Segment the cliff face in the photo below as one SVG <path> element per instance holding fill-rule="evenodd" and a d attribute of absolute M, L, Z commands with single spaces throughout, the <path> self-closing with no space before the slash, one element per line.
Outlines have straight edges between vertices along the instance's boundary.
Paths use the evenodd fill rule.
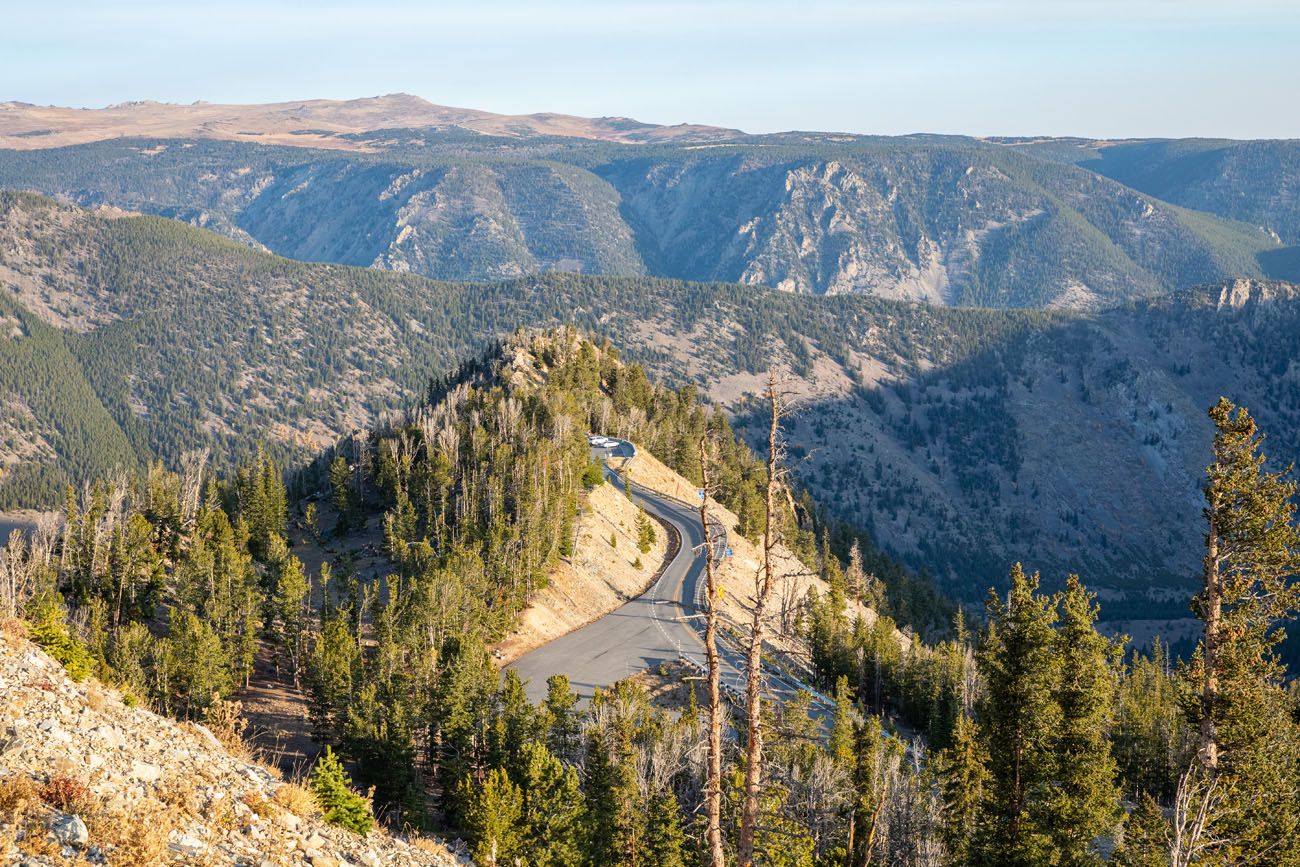
<path fill-rule="evenodd" d="M 645 270 L 634 248 L 631 232 L 619 216 L 616 192 L 597 177 L 572 167 L 555 165 L 459 165 L 425 168 L 332 161 L 302 165 L 279 171 L 236 217 L 240 229 L 277 253 L 301 260 L 334 262 L 421 274 L 441 279 L 502 279 L 551 270 L 591 273 L 642 274 Z"/>
<path fill-rule="evenodd" d="M 229 754 L 207 727 L 170 721 L 140 708 L 126 706 L 118 693 L 95 683 L 73 683 L 60 665 L 10 628 L 0 636 L 0 823 L 0 861 L 7 864 L 48 865 L 69 863 L 154 864 L 310 864 L 314 867 L 417 865 L 440 867 L 466 863 L 432 839 L 408 840 L 377 831 L 362 837 L 324 823 L 315 814 L 309 794 L 283 781 L 263 766 Z"/>
<path fill-rule="evenodd" d="M 1274 244 L 1261 230 L 1193 215 L 1082 170 L 1042 163 L 1007 153 L 972 147 L 919 148 L 883 147 L 833 157 L 730 155 L 619 162 L 596 169 L 616 187 L 650 272 L 687 279 L 728 280 L 814 294 L 856 293 L 964 306 L 1100 308 L 1156 292 L 1228 276 L 1260 274 L 1254 252 Z"/>

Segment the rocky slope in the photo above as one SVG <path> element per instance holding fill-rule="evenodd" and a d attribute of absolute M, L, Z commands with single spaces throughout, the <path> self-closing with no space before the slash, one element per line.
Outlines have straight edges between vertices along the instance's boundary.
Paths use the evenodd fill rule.
<path fill-rule="evenodd" d="M 116 865 L 197 864 L 306 865 L 317 867 L 420 865 L 439 867 L 468 863 L 432 839 L 413 840 L 375 831 L 363 837 L 324 823 L 315 813 L 309 793 L 283 782 L 261 765 L 230 755 L 205 726 L 173 723 L 141 708 L 126 706 L 119 694 L 96 683 L 74 683 L 59 665 L 9 627 L 0 639 L 0 802 L 0 861 L 17 865 L 109 864 Z"/>

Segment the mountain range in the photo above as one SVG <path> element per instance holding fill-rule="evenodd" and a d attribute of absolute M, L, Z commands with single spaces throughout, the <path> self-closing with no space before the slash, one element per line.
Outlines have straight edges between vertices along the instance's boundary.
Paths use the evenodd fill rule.
<path fill-rule="evenodd" d="M 618 118 L 585 119 L 549 114 L 512 117 L 432 105 L 412 96 L 396 95 L 348 102 L 312 101 L 261 106 L 132 104 L 92 110 L 47 108 L 7 103 L 0 110 L 0 185 L 37 191 L 83 205 L 107 205 L 179 219 L 288 257 L 418 274 L 444 280 L 495 281 L 554 271 L 744 283 L 806 294 L 866 294 L 939 305 L 1094 310 L 1235 277 L 1293 279 L 1300 275 L 1300 142 L 1098 141 L 922 136 L 885 137 L 797 132 L 763 135 L 696 125 L 664 127 Z"/>

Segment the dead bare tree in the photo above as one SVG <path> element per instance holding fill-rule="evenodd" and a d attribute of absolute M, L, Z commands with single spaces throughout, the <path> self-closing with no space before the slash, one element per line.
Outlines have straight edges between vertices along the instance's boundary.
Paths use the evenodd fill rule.
<path fill-rule="evenodd" d="M 26 534 L 20 529 L 13 529 L 5 546 L 0 549 L 0 616 L 9 619 L 16 619 L 29 595 L 33 576 L 32 559 L 28 556 Z"/>
<path fill-rule="evenodd" d="M 709 722 L 705 795 L 706 817 L 706 842 L 709 852 L 709 867 L 725 867 L 721 825 L 722 770 L 722 714 L 720 681 L 721 675 L 717 639 L 719 611 L 719 593 L 715 561 L 716 554 L 710 530 L 708 503 L 713 492 L 710 476 L 709 434 L 705 433 L 699 440 L 699 453 L 703 484 L 700 505 L 700 521 L 704 539 L 706 577 L 705 642 L 707 669 Z"/>
<path fill-rule="evenodd" d="M 1187 867 L 1200 861 L 1203 856 L 1223 845 L 1225 841 L 1214 837 L 1210 830 L 1222 809 L 1223 792 L 1218 779 L 1194 763 L 1181 777 L 1175 799 L 1169 846 L 1170 864 L 1174 867 Z"/>
<path fill-rule="evenodd" d="M 756 588 L 747 656 L 746 690 L 747 738 L 744 794 L 738 843 L 739 864 L 743 867 L 753 866 L 760 795 L 763 778 L 761 665 L 765 619 L 774 588 L 774 554 L 778 539 L 776 524 L 777 516 L 777 500 L 782 488 L 784 453 L 779 434 L 781 420 L 789 412 L 788 393 L 781 387 L 774 369 L 769 371 L 765 396 L 769 405 L 768 457 L 762 561 L 756 580 Z"/>
<path fill-rule="evenodd" d="M 192 526 L 199 509 L 202 495 L 204 469 L 209 457 L 209 451 L 205 449 L 187 451 L 181 455 L 181 465 L 180 501 L 179 505 L 182 525 L 182 533 L 186 533 Z"/>

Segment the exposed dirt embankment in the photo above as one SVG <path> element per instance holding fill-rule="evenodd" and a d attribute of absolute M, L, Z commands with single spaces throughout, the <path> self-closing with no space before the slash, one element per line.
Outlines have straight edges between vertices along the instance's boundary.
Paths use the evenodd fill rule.
<path fill-rule="evenodd" d="M 536 594 L 521 616 L 519 628 L 496 647 L 498 661 L 504 665 L 547 642 L 570 632 L 610 612 L 644 592 L 654 580 L 668 553 L 669 532 L 655 523 L 656 540 L 647 553 L 641 553 L 637 546 L 638 507 L 611 484 L 603 484 L 592 490 L 578 522 L 575 555 L 568 561 L 562 561 L 552 573 L 548 586 Z"/>
<path fill-rule="evenodd" d="M 710 511 L 727 529 L 732 556 L 724 558 L 719 572 L 723 594 L 721 608 L 724 618 L 736 625 L 746 626 L 751 621 L 761 561 L 761 549 L 734 532 L 739 519 L 733 512 L 715 503 L 710 506 Z M 823 580 L 784 545 L 778 545 L 775 554 L 775 589 L 768 632 L 775 647 L 798 654 L 802 651 L 800 644 L 791 634 L 798 609 L 811 588 L 824 595 L 829 588 Z M 691 503 L 698 502 L 698 488 L 644 450 L 639 450 L 637 457 L 629 462 L 625 471 L 632 482 Z M 849 617 L 861 616 L 866 623 L 874 623 L 877 617 L 876 611 L 853 601 L 848 607 Z M 910 644 L 910 639 L 900 631 L 895 633 L 904 648 Z"/>

